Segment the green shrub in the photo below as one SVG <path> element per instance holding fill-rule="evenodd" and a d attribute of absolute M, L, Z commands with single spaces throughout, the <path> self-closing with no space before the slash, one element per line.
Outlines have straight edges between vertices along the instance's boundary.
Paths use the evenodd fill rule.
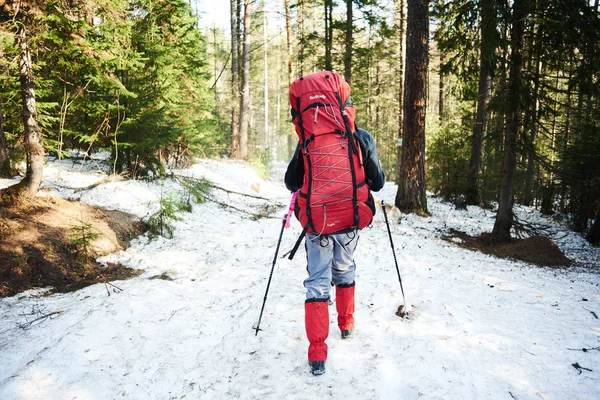
<path fill-rule="evenodd" d="M 85 259 L 89 257 L 91 253 L 90 249 L 91 243 L 99 237 L 100 233 L 93 231 L 91 223 L 85 223 L 84 221 L 80 221 L 81 225 L 72 227 L 72 232 L 69 236 L 74 253 L 79 257 Z"/>

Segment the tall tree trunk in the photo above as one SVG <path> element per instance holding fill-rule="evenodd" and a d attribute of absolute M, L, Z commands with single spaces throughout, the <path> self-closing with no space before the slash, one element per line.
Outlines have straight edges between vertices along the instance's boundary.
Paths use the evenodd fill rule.
<path fill-rule="evenodd" d="M 600 209 L 599 209 L 596 214 L 595 220 L 586 237 L 589 243 L 596 245 L 600 244 Z"/>
<path fill-rule="evenodd" d="M 504 143 L 504 150 L 502 180 L 498 209 L 494 226 L 492 232 L 492 237 L 498 241 L 509 241 L 513 218 L 512 208 L 513 204 L 513 179 L 516 166 L 516 149 L 520 120 L 520 114 L 522 107 L 522 55 L 524 31 L 524 24 L 528 8 L 528 0 L 514 0 L 513 9 L 511 43 L 511 57 L 507 107 L 508 120 Z"/>
<path fill-rule="evenodd" d="M 404 59 L 403 55 L 404 49 L 404 0 L 395 0 L 395 11 L 397 20 L 398 46 L 398 58 L 396 75 L 398 80 L 397 89 L 397 101 L 398 105 L 397 112 L 397 121 L 398 125 L 397 138 L 399 142 L 403 137 L 403 112 L 404 76 Z M 396 174 L 395 181 L 398 186 L 401 181 L 401 176 L 400 172 L 401 168 L 402 146 L 397 144 L 397 151 Z"/>
<path fill-rule="evenodd" d="M 444 104 L 444 77 L 442 73 L 441 68 L 444 62 L 444 57 L 443 53 L 440 52 L 439 56 L 440 62 L 439 80 L 438 103 L 438 116 L 440 124 L 443 122 Z"/>
<path fill-rule="evenodd" d="M 305 21 L 305 16 L 304 12 L 305 10 L 304 1 L 299 2 L 299 7 L 297 11 L 297 20 L 298 28 L 300 35 L 300 42 L 298 52 L 299 72 L 299 76 L 304 76 L 304 61 L 305 39 L 305 29 L 304 25 Z"/>
<path fill-rule="evenodd" d="M 243 55 L 242 66 L 241 89 L 240 112 L 240 125 L 239 129 L 240 139 L 240 146 L 237 158 L 245 159 L 248 155 L 248 127 L 249 115 L 250 93 L 250 44 L 251 46 L 250 35 L 252 10 L 251 5 L 251 0 L 244 0 L 244 13 L 243 36 Z"/>
<path fill-rule="evenodd" d="M 540 79 L 542 65 L 540 60 L 541 54 L 541 40 L 542 42 L 541 30 L 538 26 L 538 31 L 536 35 L 536 42 L 533 57 L 535 60 L 534 88 L 532 97 L 534 104 L 533 108 L 529 113 L 528 122 L 523 126 L 529 130 L 528 157 L 526 177 L 526 182 L 523 201 L 523 205 L 530 206 L 533 201 L 533 180 L 535 169 L 535 157 L 536 153 L 535 144 L 540 116 L 540 101 L 539 97 Z"/>
<path fill-rule="evenodd" d="M 292 51 L 292 46 L 291 17 L 290 7 L 289 0 L 284 0 L 285 11 L 285 15 L 286 23 L 285 21 L 286 33 L 286 39 L 287 59 L 288 81 L 288 88 L 291 87 L 293 80 L 293 74 Z"/>
<path fill-rule="evenodd" d="M 24 140 L 24 146 L 27 158 L 27 163 L 26 174 L 24 178 L 18 185 L 20 190 L 24 190 L 24 194 L 28 196 L 35 196 L 41 184 L 42 179 L 44 150 L 40 143 L 40 131 L 37 120 L 37 111 L 34 87 L 32 62 L 26 34 L 25 27 L 21 27 L 17 35 L 17 39 L 20 52 L 18 61 L 19 67 L 21 96 L 23 108 Z"/>
<path fill-rule="evenodd" d="M 353 0 L 346 0 L 346 30 L 345 43 L 344 66 L 344 77 L 348 84 L 350 84 L 352 79 L 352 58 L 353 36 Z"/>
<path fill-rule="evenodd" d="M 0 97 L 0 177 L 9 177 L 10 173 L 10 165 L 8 147 L 4 130 L 3 106 L 2 101 L 4 100 Z M 5 55 L 2 48 L 0 48 L 0 59 L 3 59 Z M 5 72 L 1 71 L 3 73 Z"/>
<path fill-rule="evenodd" d="M 287 63 L 288 91 L 293 81 L 293 72 L 292 53 L 291 36 L 292 38 L 291 29 L 291 16 L 290 9 L 289 0 L 284 0 L 285 12 L 286 24 L 285 22 L 286 30 L 286 39 L 287 59 Z M 288 131 L 287 134 L 287 138 L 288 154 L 290 158 L 293 153 L 295 146 L 295 135 Z"/>
<path fill-rule="evenodd" d="M 572 102 L 572 88 L 570 82 L 572 82 L 574 70 L 573 61 L 575 55 L 571 52 L 569 64 L 569 76 L 567 82 L 569 82 L 567 89 L 567 95 L 565 107 L 565 122 L 563 139 L 561 145 L 561 151 L 564 152 L 567 150 L 571 137 L 571 119 L 573 107 Z M 568 185 L 565 179 L 561 179 L 560 196 L 559 208 L 561 212 L 566 211 Z"/>
<path fill-rule="evenodd" d="M 214 90 L 214 96 L 215 104 L 219 104 L 219 99 L 218 86 L 216 83 L 219 77 L 218 73 L 217 42 L 217 30 L 215 21 L 213 20 L 212 32 L 213 36 L 212 50 L 213 52 L 213 74 L 215 83 L 213 88 Z"/>
<path fill-rule="evenodd" d="M 240 148 L 239 125 L 239 98 L 240 94 L 239 87 L 239 64 L 239 47 L 238 34 L 239 26 L 237 10 L 240 0 L 230 0 L 230 16 L 231 38 L 231 90 L 231 116 L 232 138 L 232 143 L 231 152 L 233 157 L 238 157 Z"/>
<path fill-rule="evenodd" d="M 427 207 L 425 177 L 425 129 L 426 107 L 428 56 L 428 46 L 429 24 L 428 16 L 429 0 L 408 0 L 407 36 L 406 69 L 404 95 L 404 134 L 402 148 L 402 157 L 400 174 L 401 178 L 395 201 L 396 205 L 402 212 L 427 213 Z"/>
<path fill-rule="evenodd" d="M 0 99 L 0 177 L 8 177 L 9 173 L 9 167 L 8 146 L 5 135 L 4 128 L 3 110 L 2 106 L 2 102 Z"/>
<path fill-rule="evenodd" d="M 325 14 L 324 18 L 325 26 L 325 70 L 330 71 L 332 70 L 332 62 L 333 32 L 333 28 L 332 24 L 333 20 L 332 14 L 333 8 L 333 0 L 325 0 L 324 2 Z"/>
<path fill-rule="evenodd" d="M 268 59 L 267 55 L 268 51 L 267 32 L 267 21 L 266 14 L 265 1 L 263 0 L 263 64 L 264 62 L 263 77 L 264 82 L 263 91 L 264 115 L 264 123 L 263 146 L 266 151 L 270 146 L 269 139 L 269 104 L 268 69 Z"/>
<path fill-rule="evenodd" d="M 471 152 L 468 176 L 467 175 L 466 203 L 470 205 L 476 205 L 481 203 L 481 196 L 479 191 L 478 182 L 481 173 L 483 161 L 483 145 L 485 128 L 488 122 L 489 114 L 487 110 L 490 94 L 491 79 L 493 71 L 493 60 L 495 49 L 494 41 L 495 27 L 494 17 L 495 13 L 494 0 L 480 0 L 481 28 L 480 55 L 480 61 L 478 91 L 478 98 L 476 118 L 473 130 Z"/>
<path fill-rule="evenodd" d="M 243 65 L 242 61 L 243 57 L 243 34 L 242 1 L 244 0 L 236 0 L 236 16 L 237 24 L 236 28 L 237 40 L 237 65 L 238 87 L 238 93 L 240 93 L 241 76 L 243 72 L 242 69 Z"/>
<path fill-rule="evenodd" d="M 380 99 L 381 91 L 380 68 L 379 59 L 376 64 L 375 71 L 375 122 L 374 126 L 375 128 L 375 132 L 382 132 L 380 125 L 380 116 L 381 112 Z M 389 153 L 386 150 L 385 154 Z M 381 134 L 377 135 L 380 136 Z"/>
<path fill-rule="evenodd" d="M 279 134 L 281 131 L 280 119 L 281 115 L 281 72 L 282 46 L 281 37 L 282 39 L 281 30 L 279 27 L 278 32 L 277 61 L 276 88 L 276 109 L 274 137 L 274 146 L 272 147 L 277 147 L 277 149 L 274 148 L 272 152 L 273 156 L 273 160 L 277 159 L 277 156 L 279 152 L 278 149 L 282 147 L 280 141 L 275 135 Z"/>

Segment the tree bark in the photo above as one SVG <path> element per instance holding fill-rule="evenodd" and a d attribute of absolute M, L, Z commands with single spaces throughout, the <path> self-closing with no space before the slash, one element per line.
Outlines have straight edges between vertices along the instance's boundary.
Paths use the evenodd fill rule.
<path fill-rule="evenodd" d="M 444 104 L 444 78 L 441 69 L 442 66 L 444 61 L 444 56 L 445 55 L 440 52 L 439 56 L 440 62 L 439 80 L 438 103 L 438 116 L 440 124 L 443 122 Z"/>
<path fill-rule="evenodd" d="M 0 100 L 0 177 L 9 177 L 9 167 L 8 146 L 5 135 L 4 128 L 4 124 L 2 104 Z"/>
<path fill-rule="evenodd" d="M 524 24 L 528 8 L 528 0 L 515 0 L 513 4 L 513 10 L 511 42 L 511 52 L 510 73 L 507 106 L 508 123 L 505 135 L 502 178 L 501 189 L 499 197 L 499 204 L 495 222 L 492 232 L 492 237 L 498 241 L 510 241 L 510 232 L 513 222 L 512 208 L 513 204 L 513 179 L 516 166 L 516 150 L 517 140 L 520 123 L 520 114 L 522 107 L 522 75 L 521 71 L 522 65 L 522 55 L 524 31 Z"/>
<path fill-rule="evenodd" d="M 269 88 L 268 73 L 269 75 L 268 66 L 268 59 L 267 55 L 268 51 L 267 30 L 267 23 L 265 1 L 263 0 L 263 64 L 264 62 L 263 77 L 264 82 L 263 89 L 264 119 L 263 148 L 267 151 L 270 145 L 269 130 Z"/>
<path fill-rule="evenodd" d="M 344 66 L 344 76 L 347 83 L 350 84 L 352 79 L 352 58 L 353 36 L 353 0 L 346 0 L 346 30 L 345 43 Z"/>
<path fill-rule="evenodd" d="M 305 39 L 305 29 L 304 25 L 305 21 L 305 14 L 304 1 L 302 1 L 298 4 L 297 15 L 297 20 L 298 30 L 300 35 L 299 48 L 298 50 L 299 76 L 304 76 L 304 61 Z"/>
<path fill-rule="evenodd" d="M 485 130 L 489 116 L 487 109 L 490 95 L 490 91 L 491 79 L 493 71 L 493 59 L 495 50 L 494 39 L 495 28 L 494 17 L 494 0 L 480 0 L 481 26 L 480 57 L 480 61 L 478 91 L 478 97 L 476 118 L 473 130 L 469 172 L 467 177 L 466 204 L 471 205 L 477 205 L 481 203 L 481 197 L 478 183 L 482 168 L 484 147 L 483 146 Z"/>
<path fill-rule="evenodd" d="M 541 35 L 541 31 L 538 27 L 538 32 L 536 36 L 535 50 L 533 56 L 535 60 L 535 68 L 533 97 L 534 107 L 530 112 L 529 121 L 525 124 L 525 128 L 529 130 L 528 157 L 526 177 L 526 182 L 523 201 L 523 205 L 530 206 L 533 201 L 533 180 L 535 169 L 535 157 L 536 153 L 535 144 L 540 116 L 540 103 L 539 94 L 541 69 L 542 67 L 540 59 L 541 53 L 541 43 L 542 39 Z"/>
<path fill-rule="evenodd" d="M 429 21 L 428 16 L 429 0 L 408 0 L 407 37 L 406 43 L 407 49 L 406 55 L 407 61 L 406 68 L 404 94 L 404 132 L 400 173 L 400 181 L 395 201 L 396 206 L 403 212 L 426 214 L 427 210 L 425 179 L 425 129 L 427 82 Z"/>
<path fill-rule="evenodd" d="M 404 59 L 403 55 L 404 49 L 403 42 L 404 44 L 404 0 L 395 0 L 398 36 L 398 57 L 397 70 L 396 72 L 398 81 L 397 88 L 397 104 L 398 102 L 397 117 L 398 126 L 397 139 L 400 140 L 403 138 L 403 104 L 404 82 Z M 397 145 L 397 160 L 395 181 L 398 186 L 401 181 L 401 177 L 400 172 L 401 168 L 402 146 Z"/>
<path fill-rule="evenodd" d="M 238 6 L 240 0 L 230 0 L 230 16 L 231 38 L 231 94 L 232 98 L 231 105 L 232 148 L 231 149 L 232 156 L 236 157 L 239 153 L 240 144 L 239 129 L 239 97 L 240 93 L 239 88 L 239 60 L 238 56 L 239 52 L 238 29 L 239 25 L 237 12 Z"/>
<path fill-rule="evenodd" d="M 381 89 L 380 68 L 380 64 L 378 59 L 375 68 L 375 120 L 374 122 L 375 132 L 381 132 L 380 125 L 380 121 L 381 107 L 380 103 Z M 387 152 L 384 153 L 387 154 Z"/>
<path fill-rule="evenodd" d="M 4 130 L 4 118 L 3 109 L 2 98 L 0 98 L 0 177 L 9 177 L 9 172 L 10 166 L 8 146 Z M 0 48 L 0 59 L 4 58 L 5 55 L 2 48 Z"/>
<path fill-rule="evenodd" d="M 242 73 L 242 69 L 243 49 L 242 43 L 243 41 L 243 22 L 242 13 L 243 7 L 242 0 L 236 0 L 236 13 L 237 25 L 236 29 L 237 37 L 237 58 L 238 74 L 237 72 L 238 78 L 238 82 L 240 82 Z"/>
<path fill-rule="evenodd" d="M 243 159 L 247 158 L 248 154 L 248 127 L 249 115 L 250 93 L 250 87 L 249 83 L 250 75 L 250 36 L 252 9 L 251 6 L 251 0 L 244 0 L 244 16 L 243 39 L 243 55 L 242 66 L 241 89 L 240 112 L 240 125 L 239 129 L 240 141 L 240 146 L 239 151 L 236 155 L 236 158 Z"/>
<path fill-rule="evenodd" d="M 27 158 L 27 166 L 25 178 L 18 184 L 24 186 L 24 194 L 31 197 L 35 196 L 41 184 L 42 179 L 44 150 L 40 143 L 40 131 L 37 119 L 37 112 L 31 56 L 27 40 L 27 34 L 23 26 L 18 33 L 17 39 L 20 50 L 19 61 L 20 87 L 23 110 L 22 116 L 24 127 L 24 146 Z"/>
<path fill-rule="evenodd" d="M 289 0 L 284 0 L 285 13 L 286 23 L 285 22 L 286 30 L 286 47 L 287 51 L 288 91 L 293 81 L 293 70 L 292 53 L 292 49 L 291 16 L 290 9 Z M 290 158 L 293 153 L 295 146 L 295 135 L 288 131 L 287 138 L 288 150 L 288 154 Z"/>
<path fill-rule="evenodd" d="M 586 237 L 586 238 L 590 244 L 594 244 L 595 245 L 600 244 L 600 210 L 598 210 L 596 214 L 595 220 Z"/>
<path fill-rule="evenodd" d="M 332 19 L 333 4 L 333 0 L 324 0 L 324 8 L 325 14 L 324 18 L 325 26 L 325 70 L 330 71 L 332 70 L 332 64 L 333 28 L 332 24 L 333 18 Z"/>

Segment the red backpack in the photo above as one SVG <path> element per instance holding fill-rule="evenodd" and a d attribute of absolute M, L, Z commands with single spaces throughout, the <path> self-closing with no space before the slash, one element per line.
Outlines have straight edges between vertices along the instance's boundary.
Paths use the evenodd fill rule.
<path fill-rule="evenodd" d="M 361 151 L 355 133 L 355 111 L 350 100 L 350 87 L 339 74 L 329 71 L 323 71 L 299 78 L 291 86 L 289 91 L 294 125 L 299 138 L 304 164 L 304 181 L 296 201 L 296 215 L 304 229 L 304 233 L 325 235 L 366 227 L 373 220 L 373 212 L 365 203 L 369 198 L 369 189 L 366 183 Z"/>

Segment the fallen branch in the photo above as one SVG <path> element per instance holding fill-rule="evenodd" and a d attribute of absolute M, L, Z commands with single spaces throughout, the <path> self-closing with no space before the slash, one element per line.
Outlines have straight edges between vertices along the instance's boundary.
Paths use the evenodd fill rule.
<path fill-rule="evenodd" d="M 113 287 L 112 291 L 116 293 L 121 292 L 124 290 L 115 285 L 110 282 L 106 281 L 105 282 L 105 287 L 107 291 L 109 297 L 111 295 L 109 290 L 108 285 L 112 286 Z"/>
<path fill-rule="evenodd" d="M 286 206 L 285 204 L 263 197 L 245 193 L 243 193 L 227 189 L 217 185 L 209 181 L 208 180 L 208 185 L 212 188 L 223 191 L 229 194 L 233 194 L 265 201 L 272 203 L 280 207 Z M 200 179 L 182 175 L 173 174 L 174 177 L 197 182 L 201 181 Z"/>
<path fill-rule="evenodd" d="M 277 210 L 273 209 L 265 209 L 265 211 L 261 213 L 254 213 L 234 206 L 226 203 L 221 202 L 217 200 L 213 197 L 208 197 L 209 200 L 221 206 L 232 209 L 245 214 L 249 215 L 253 220 L 257 220 L 263 218 L 278 218 L 273 216 L 268 215 Z"/>
<path fill-rule="evenodd" d="M 527 236 L 528 237 L 538 235 L 550 237 L 552 233 L 550 226 L 546 225 L 535 225 L 524 220 L 519 219 L 516 214 L 513 213 L 513 227 L 518 238 L 522 239 Z"/>
<path fill-rule="evenodd" d="M 572 366 L 579 371 L 579 373 L 580 375 L 583 371 L 584 370 L 591 372 L 593 372 L 594 371 L 588 368 L 582 367 L 578 364 L 580 363 L 573 363 Z"/>
<path fill-rule="evenodd" d="M 171 316 L 169 317 L 167 321 L 170 321 L 176 313 L 180 311 L 189 308 L 187 307 L 182 307 L 182 308 L 175 310 L 174 309 L 171 313 Z"/>
<path fill-rule="evenodd" d="M 595 312 L 584 307 L 583 308 L 587 311 L 588 311 L 592 314 L 595 319 L 599 319 L 597 314 Z"/>
<path fill-rule="evenodd" d="M 115 285 L 110 282 L 106 282 L 109 283 L 107 284 L 113 287 L 114 288 L 115 288 L 120 291 L 122 291 L 124 290 L 119 287 Z"/>
<path fill-rule="evenodd" d="M 572 348 L 568 348 L 568 350 L 576 351 L 580 351 L 585 352 L 591 351 L 593 350 L 600 351 L 600 346 L 592 348 L 578 348 L 576 349 Z"/>
<path fill-rule="evenodd" d="M 119 175 L 115 175 L 113 174 L 100 181 L 97 182 L 91 185 L 81 188 L 74 189 L 74 193 L 90 190 L 98 186 L 106 183 L 113 182 L 122 181 L 123 177 Z"/>
<path fill-rule="evenodd" d="M 18 327 L 22 329 L 27 329 L 36 322 L 42 320 L 44 320 L 54 315 L 58 315 L 63 313 L 65 311 L 63 310 L 59 310 L 61 311 L 56 311 L 46 314 L 27 322 L 27 323 L 22 324 L 18 324 Z"/>

